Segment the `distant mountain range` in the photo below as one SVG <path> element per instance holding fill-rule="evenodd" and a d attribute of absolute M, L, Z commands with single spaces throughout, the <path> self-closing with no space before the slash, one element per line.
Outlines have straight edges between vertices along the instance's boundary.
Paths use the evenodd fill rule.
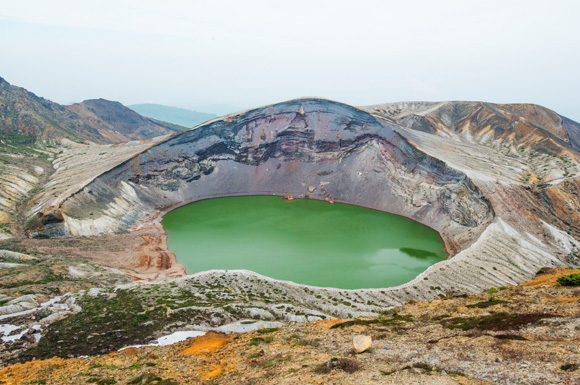
<path fill-rule="evenodd" d="M 13 137 L 17 136 L 19 141 L 33 143 L 38 141 L 55 140 L 66 138 L 77 142 L 82 141 L 88 141 L 96 143 L 118 143 L 151 138 L 181 131 L 185 128 L 169 123 L 162 122 L 142 116 L 118 102 L 110 101 L 103 99 L 89 100 L 68 106 L 61 105 L 37 96 L 23 88 L 14 86 L 0 77 L 0 132 L 6 138 L 9 134 Z"/>
<path fill-rule="evenodd" d="M 127 107 L 144 116 L 158 120 L 175 124 L 185 127 L 190 128 L 209 120 L 213 119 L 217 117 L 215 114 L 199 112 L 191 110 L 156 104 L 134 104 Z"/>

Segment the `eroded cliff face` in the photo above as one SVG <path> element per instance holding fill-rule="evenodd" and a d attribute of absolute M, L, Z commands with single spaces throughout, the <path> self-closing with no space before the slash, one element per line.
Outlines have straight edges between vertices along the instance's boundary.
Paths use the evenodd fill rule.
<path fill-rule="evenodd" d="M 57 237 L 124 233 L 153 228 L 162 237 L 158 222 L 166 212 L 189 202 L 215 197 L 259 194 L 289 196 L 355 204 L 409 217 L 439 231 L 452 258 L 431 267 L 408 284 L 383 290 L 357 290 L 362 311 L 366 311 L 365 301 L 379 298 L 383 306 L 396 305 L 412 299 L 425 299 L 449 292 L 476 292 L 484 288 L 522 282 L 533 276 L 541 266 L 580 265 L 579 231 L 574 209 L 580 206 L 576 192 L 579 153 L 572 147 L 571 134 L 562 125 L 542 128 L 553 115 L 522 117 L 522 108 L 474 103 L 407 103 L 356 108 L 322 99 L 299 99 L 216 119 L 193 129 L 140 146 L 140 150 L 83 183 L 74 185 L 75 193 L 30 211 L 29 231 Z M 212 271 L 203 275 L 208 279 L 229 279 L 231 274 L 253 277 L 252 273 Z M 160 262 L 149 257 L 146 270 Z M 164 261 L 171 256 L 159 249 Z M 271 283 L 278 288 L 289 283 Z"/>
<path fill-rule="evenodd" d="M 96 235 L 100 233 L 125 232 L 177 206 L 197 200 L 220 196 L 268 194 L 351 203 L 406 216 L 433 227 L 442 233 L 452 254 L 470 242 L 494 218 L 491 206 L 466 175 L 419 151 L 393 129 L 392 125 L 380 121 L 365 112 L 342 104 L 320 99 L 301 99 L 226 117 L 174 136 L 150 148 L 99 177 L 62 203 L 58 211 L 61 217 L 45 213 L 40 222 L 45 226 L 41 231 L 57 236 Z M 473 236 L 457 241 L 452 235 L 474 228 Z"/>

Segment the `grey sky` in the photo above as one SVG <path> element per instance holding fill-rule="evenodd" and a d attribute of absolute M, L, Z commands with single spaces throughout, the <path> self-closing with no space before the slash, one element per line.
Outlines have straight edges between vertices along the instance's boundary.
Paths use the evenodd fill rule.
<path fill-rule="evenodd" d="M 580 122 L 580 1 L 493 0 L 483 1 L 353 1 L 269 1 L 83 0 L 0 0 L 0 77 L 62 104 L 100 97 L 130 104 L 150 102 L 221 113 L 218 104 L 240 109 L 272 103 L 300 96 L 322 96 L 355 105 L 361 105 L 406 100 L 482 100 L 496 102 L 525 102 L 541 104 Z"/>

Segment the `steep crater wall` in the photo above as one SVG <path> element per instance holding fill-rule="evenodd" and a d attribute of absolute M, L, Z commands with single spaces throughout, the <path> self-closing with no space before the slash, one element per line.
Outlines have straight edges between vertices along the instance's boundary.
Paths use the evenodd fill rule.
<path fill-rule="evenodd" d="M 343 104 L 319 99 L 299 99 L 215 120 L 194 129 L 178 134 L 108 171 L 66 200 L 56 209 L 46 211 L 30 223 L 38 230 L 53 236 L 73 236 L 125 232 L 151 220 L 176 207 L 193 201 L 215 197 L 239 195 L 279 195 L 351 203 L 405 216 L 436 229 L 442 236 L 451 255 L 469 245 L 494 218 L 491 205 L 465 175 L 416 149 L 387 123 L 382 122 L 365 112 Z"/>
<path fill-rule="evenodd" d="M 566 232 L 549 223 L 556 223 L 554 215 L 537 199 L 536 192 L 517 183 L 490 177 L 473 171 L 470 178 L 458 168 L 481 150 L 481 146 L 456 144 L 452 153 L 440 137 L 429 134 L 419 136 L 387 118 L 377 118 L 359 109 L 322 99 L 299 99 L 217 119 L 159 142 L 97 177 L 58 205 L 44 210 L 29 222 L 29 230 L 52 236 L 76 236 L 131 232 L 135 235 L 152 224 L 158 238 L 164 234 L 159 222 L 163 214 L 184 204 L 203 199 L 226 196 L 266 194 L 351 203 L 401 215 L 432 227 L 440 233 L 452 258 L 430 267 L 411 282 L 393 288 L 349 290 L 313 287 L 269 279 L 248 271 L 207 271 L 184 277 L 183 282 L 197 296 L 207 296 L 207 289 L 196 284 L 198 280 L 213 282 L 225 280 L 232 288 L 238 278 L 252 282 L 263 279 L 263 285 L 251 289 L 261 297 L 272 299 L 271 290 L 287 290 L 292 300 L 310 309 L 320 308 L 321 298 L 345 301 L 344 310 L 336 302 L 321 310 L 335 316 L 346 317 L 375 314 L 385 308 L 409 301 L 456 293 L 476 293 L 485 288 L 516 284 L 529 279 L 543 266 L 554 266 L 574 257 L 579 245 Z M 555 186 L 555 190 L 541 201 L 562 201 L 571 195 L 560 194 L 560 188 Z M 154 264 L 149 252 L 153 248 L 168 252 L 156 244 L 140 254 L 148 260 L 147 266 Z M 450 153 L 457 156 L 449 167 L 442 159 L 448 159 Z M 260 308 L 270 306 L 258 300 Z"/>

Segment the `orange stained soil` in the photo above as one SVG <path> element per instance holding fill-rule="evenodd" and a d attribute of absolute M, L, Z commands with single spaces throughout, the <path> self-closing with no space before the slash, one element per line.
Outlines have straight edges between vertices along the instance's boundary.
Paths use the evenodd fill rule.
<path fill-rule="evenodd" d="M 557 280 L 559 277 L 576 273 L 580 273 L 580 270 L 572 269 L 546 269 L 545 272 L 541 273 L 536 277 L 529 281 L 521 284 L 520 286 L 529 287 L 533 287 L 551 285 L 558 285 Z"/>
<path fill-rule="evenodd" d="M 190 356 L 193 355 L 197 355 L 210 354 L 214 352 L 219 348 L 229 343 L 232 336 L 214 332 L 209 332 L 202 336 L 194 338 L 191 343 L 187 348 L 182 351 L 182 354 Z"/>
<path fill-rule="evenodd" d="M 311 325 L 325 329 L 329 329 L 333 326 L 344 322 L 346 321 L 343 319 L 331 319 L 329 320 L 313 321 Z"/>

